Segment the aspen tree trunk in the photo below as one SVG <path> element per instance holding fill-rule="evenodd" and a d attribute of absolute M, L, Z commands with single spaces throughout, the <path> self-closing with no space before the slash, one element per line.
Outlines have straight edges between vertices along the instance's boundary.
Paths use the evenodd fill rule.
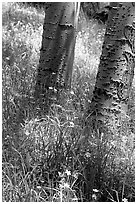
<path fill-rule="evenodd" d="M 51 88 L 55 89 L 66 88 L 70 88 L 71 84 L 72 72 L 74 57 L 74 51 L 76 38 L 75 33 L 78 17 L 79 8 L 78 7 L 78 3 L 70 2 L 53 2 L 51 3 L 47 3 L 45 7 L 45 17 L 43 29 L 42 44 L 40 52 L 40 57 L 37 77 L 36 84 L 35 95 L 37 99 L 41 95 L 45 94 L 47 89 Z"/>
<path fill-rule="evenodd" d="M 128 100 L 131 88 L 134 75 L 135 59 L 135 2 L 111 2 L 110 5 L 110 9 L 104 42 L 102 49 L 102 54 L 100 58 L 100 63 L 98 72 L 96 80 L 95 88 L 93 93 L 93 97 L 87 113 L 87 120 L 91 117 L 96 119 L 96 121 L 102 121 L 103 123 L 105 117 L 108 118 L 115 116 L 122 112 L 126 112 L 128 103 Z"/>
<path fill-rule="evenodd" d="M 119 116 L 122 112 L 126 113 L 130 91 L 134 75 L 135 59 L 135 3 L 131 2 L 114 2 L 110 3 L 108 19 L 106 31 L 103 45 L 102 50 L 102 54 L 100 58 L 100 62 L 94 91 L 92 100 L 89 106 L 84 118 L 86 125 L 84 130 L 86 138 L 90 138 L 94 133 L 98 141 L 102 142 L 101 141 L 102 134 L 107 134 L 114 133 L 110 131 L 112 125 L 111 120 L 115 119 L 115 124 L 117 125 Z M 91 170 L 91 174 L 85 176 L 88 182 L 89 180 L 88 186 L 89 192 L 87 192 L 90 201 L 91 200 L 92 192 L 94 185 L 95 179 L 99 189 L 100 188 L 101 182 L 101 170 L 100 172 L 101 162 L 99 165 L 100 155 L 94 166 L 94 171 L 92 170 L 93 166 L 89 160 L 89 164 Z M 92 174 L 92 182 L 90 180 Z"/>

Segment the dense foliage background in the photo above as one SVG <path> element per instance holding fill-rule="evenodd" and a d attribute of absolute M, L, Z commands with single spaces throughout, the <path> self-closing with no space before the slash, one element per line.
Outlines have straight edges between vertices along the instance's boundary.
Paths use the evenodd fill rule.
<path fill-rule="evenodd" d="M 91 100 L 100 58 L 102 45 L 105 31 L 105 24 L 101 23 L 93 19 L 87 19 L 83 13 L 80 13 L 75 52 L 75 57 L 72 86 L 71 92 L 62 91 L 59 102 L 55 103 L 53 99 L 49 115 L 45 115 L 44 110 L 38 105 L 34 107 L 33 95 L 35 84 L 35 80 L 39 58 L 42 36 L 44 16 L 44 11 L 43 6 L 35 6 L 31 4 L 13 3 L 3 3 L 2 10 L 2 55 L 3 69 L 2 74 L 3 96 L 3 190 L 3 201 L 25 202 L 28 201 L 34 202 L 51 201 L 87 201 L 85 176 L 87 165 L 90 161 L 97 170 L 94 188 L 93 200 L 97 201 L 122 201 L 123 199 L 129 201 L 134 201 L 135 197 L 135 165 L 134 156 L 135 146 L 134 142 L 135 136 L 135 120 L 134 116 L 135 110 L 135 104 L 134 100 L 135 88 L 133 82 L 132 91 L 130 97 L 128 113 L 126 116 L 119 118 L 121 125 L 118 132 L 112 123 L 111 128 L 113 127 L 113 135 L 110 134 L 99 136 L 93 134 L 90 138 L 83 137 L 83 116 L 89 101 Z"/>

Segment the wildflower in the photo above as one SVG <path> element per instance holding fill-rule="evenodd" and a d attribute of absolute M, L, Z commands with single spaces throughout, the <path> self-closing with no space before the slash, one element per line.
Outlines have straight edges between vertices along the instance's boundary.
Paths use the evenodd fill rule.
<path fill-rule="evenodd" d="M 100 190 L 94 189 L 93 188 L 93 192 L 98 193 L 99 191 Z"/>
<path fill-rule="evenodd" d="M 122 202 L 128 202 L 128 199 L 124 198 L 123 197 Z"/>
<path fill-rule="evenodd" d="M 75 126 L 73 122 L 70 122 L 70 126 L 73 127 Z"/>
<path fill-rule="evenodd" d="M 73 177 L 76 179 L 78 179 L 78 174 L 79 176 L 78 172 L 74 171 L 76 172 L 73 172 Z"/>
<path fill-rule="evenodd" d="M 64 188 L 70 188 L 70 187 L 69 183 L 65 182 L 67 183 L 64 183 Z"/>
<path fill-rule="evenodd" d="M 67 170 L 64 172 L 68 175 L 66 176 L 70 176 L 71 175 L 71 171 Z"/>
<path fill-rule="evenodd" d="M 70 187 L 69 183 L 65 182 L 66 183 L 60 183 L 59 186 L 61 188 L 70 188 Z"/>
<path fill-rule="evenodd" d="M 37 186 L 37 189 L 41 189 L 41 186 Z"/>
<path fill-rule="evenodd" d="M 85 156 L 88 158 L 92 157 L 91 156 L 89 152 L 88 152 L 84 154 L 86 155 Z"/>
<path fill-rule="evenodd" d="M 49 87 L 49 90 L 53 90 L 53 87 Z"/>
<path fill-rule="evenodd" d="M 71 95 L 75 95 L 74 91 L 71 90 L 70 93 Z"/>
<path fill-rule="evenodd" d="M 97 201 L 97 195 L 96 194 L 92 194 L 92 201 Z"/>

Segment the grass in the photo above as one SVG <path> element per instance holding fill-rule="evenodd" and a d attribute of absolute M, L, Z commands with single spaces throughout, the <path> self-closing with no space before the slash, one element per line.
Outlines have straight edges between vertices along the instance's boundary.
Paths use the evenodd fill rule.
<path fill-rule="evenodd" d="M 47 201 L 68 202 L 89 201 L 88 189 L 90 184 L 86 179 L 87 169 L 90 170 L 90 175 L 93 175 L 96 171 L 95 178 L 89 178 L 94 180 L 92 199 L 96 201 L 121 201 L 124 199 L 128 201 L 135 201 L 135 160 L 134 155 L 135 147 L 134 143 L 135 135 L 135 121 L 134 117 L 135 109 L 135 105 L 134 100 L 135 96 L 135 88 L 133 83 L 132 91 L 130 96 L 129 107 L 127 115 L 119 117 L 119 121 L 120 125 L 118 129 L 113 128 L 113 123 L 109 124 L 112 131 L 103 135 L 91 133 L 90 138 L 84 137 L 83 116 L 88 103 L 91 99 L 101 52 L 101 48 L 105 31 L 104 25 L 99 25 L 94 21 L 86 22 L 81 13 L 77 37 L 72 85 L 72 92 L 62 92 L 59 103 L 53 103 L 50 108 L 49 114 L 47 116 L 39 106 L 35 107 L 33 97 L 36 76 L 39 59 L 39 52 L 41 44 L 44 13 L 42 9 L 32 7 L 18 3 L 3 3 L 2 12 L 3 21 L 2 22 L 2 55 L 3 69 L 2 73 L 3 109 L 3 162 L 2 166 L 3 170 L 2 179 L 3 183 L 2 187 L 3 193 L 2 197 L 3 201 L 12 202 L 43 202 Z"/>

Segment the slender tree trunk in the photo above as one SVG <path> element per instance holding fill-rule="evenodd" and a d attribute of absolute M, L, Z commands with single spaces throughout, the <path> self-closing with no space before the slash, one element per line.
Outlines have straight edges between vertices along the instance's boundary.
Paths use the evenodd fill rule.
<path fill-rule="evenodd" d="M 100 59 L 100 63 L 96 80 L 95 88 L 93 93 L 93 97 L 86 113 L 84 117 L 84 121 L 86 121 L 85 132 L 86 138 L 89 138 L 94 133 L 96 137 L 100 143 L 102 135 L 111 134 L 116 134 L 111 131 L 111 126 L 117 127 L 118 123 L 119 115 L 122 113 L 126 113 L 128 102 L 130 92 L 134 74 L 135 60 L 135 47 L 134 43 L 135 39 L 135 3 L 131 2 L 112 2 L 110 4 L 110 8 L 105 36 L 103 45 L 102 50 L 102 54 Z M 100 172 L 101 163 L 98 167 L 98 161 L 102 158 L 99 156 L 95 165 L 95 174 L 91 176 L 94 178 L 90 185 L 88 194 L 92 194 L 92 190 L 95 182 L 95 177 L 101 178 L 102 169 Z M 91 175 L 87 175 L 87 180 L 90 180 Z M 113 125 L 112 121 L 115 122 L 116 126 Z M 101 184 L 97 183 L 98 187 Z"/>
<path fill-rule="evenodd" d="M 87 114 L 87 122 L 89 118 L 93 118 L 97 121 L 101 121 L 103 122 L 105 118 L 109 118 L 117 115 L 122 112 L 126 112 L 128 103 L 129 96 L 134 75 L 135 59 L 135 47 L 134 43 L 135 39 L 135 3 L 131 2 L 111 2 L 110 5 L 110 9 L 104 42 L 102 49 L 102 55 L 101 55 L 99 68 L 96 80 L 95 88 L 93 93 L 93 97 L 88 109 Z"/>
<path fill-rule="evenodd" d="M 74 52 L 76 37 L 75 32 L 77 23 L 78 15 L 78 4 L 73 2 L 53 2 L 51 3 L 47 3 L 45 7 L 45 17 L 43 29 L 42 46 L 40 52 L 40 57 L 37 78 L 36 80 L 35 97 L 39 99 L 40 95 L 46 94 L 46 90 L 50 88 L 54 89 L 66 88 L 70 88 L 71 84 L 72 72 L 74 57 Z"/>

